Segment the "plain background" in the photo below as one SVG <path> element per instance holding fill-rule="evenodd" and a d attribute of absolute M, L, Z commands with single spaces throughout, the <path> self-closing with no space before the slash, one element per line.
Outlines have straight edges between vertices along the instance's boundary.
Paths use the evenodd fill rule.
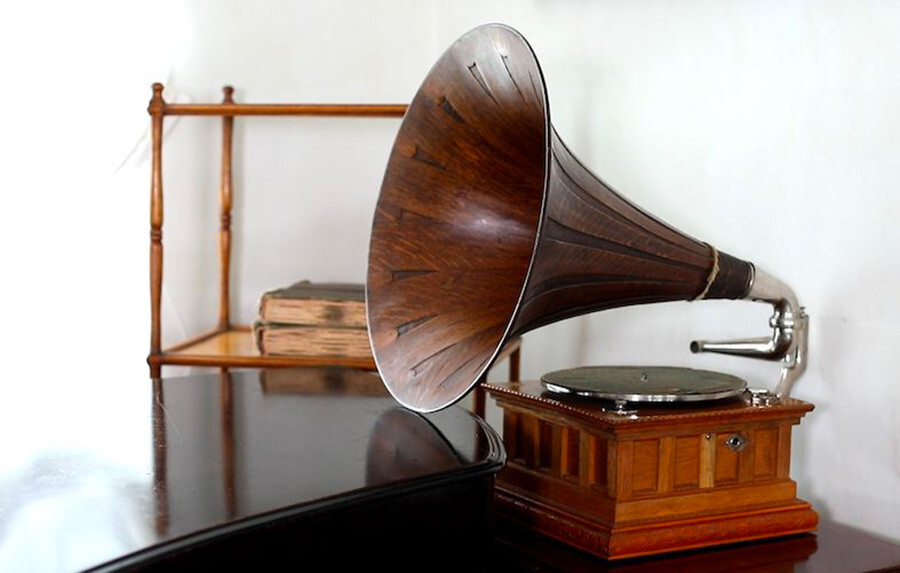
<path fill-rule="evenodd" d="M 12 436 L 27 431 L 36 439 L 61 446 L 83 434 L 114 432 L 128 439 L 147 430 L 120 415 L 124 402 L 141 400 L 149 335 L 148 259 L 149 185 L 146 106 L 152 81 L 163 81 L 168 101 L 219 101 L 223 84 L 232 83 L 241 102 L 408 102 L 433 62 L 456 37 L 482 22 L 505 22 L 528 37 L 544 69 L 554 125 L 576 155 L 622 194 L 675 227 L 767 269 L 793 286 L 811 315 L 810 366 L 794 393 L 817 407 L 794 432 L 793 476 L 820 514 L 900 541 L 900 302 L 900 232 L 896 223 L 900 210 L 900 3 L 870 1 L 705 1 L 663 2 L 512 1 L 266 2 L 160 0 L 155 2 L 18 3 L 0 8 L 2 207 L 2 383 L 0 429 L 5 437 L 2 465 L 27 463 Z M 371 215 L 398 120 L 285 119 L 238 119 L 235 143 L 233 312 L 240 322 L 252 321 L 260 292 L 301 278 L 363 282 Z M 565 321 L 525 336 L 523 376 L 584 364 L 664 364 L 716 369 L 744 376 L 752 385 L 774 387 L 779 365 L 688 353 L 691 339 L 766 335 L 769 307 L 741 302 L 701 302 L 632 307 Z M 186 117 L 166 122 L 164 343 L 171 343 L 213 325 L 216 317 L 219 122 Z M 108 406 L 108 418 L 81 420 L 69 405 L 87 395 Z M 95 454 L 144 470 L 149 460 L 113 450 Z"/>

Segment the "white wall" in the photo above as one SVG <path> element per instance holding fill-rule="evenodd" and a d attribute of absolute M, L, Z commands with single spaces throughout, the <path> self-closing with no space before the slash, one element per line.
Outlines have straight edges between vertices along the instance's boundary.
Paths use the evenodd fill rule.
<path fill-rule="evenodd" d="M 620 192 L 678 228 L 770 270 L 794 287 L 811 314 L 810 367 L 795 393 L 818 406 L 795 432 L 793 473 L 801 494 L 824 515 L 900 540 L 900 358 L 898 353 L 900 246 L 898 183 L 900 147 L 900 4 L 884 2 L 720 2 L 457 1 L 325 2 L 173 1 L 154 13 L 118 8 L 113 26 L 91 24 L 97 36 L 60 29 L 62 36 L 93 47 L 72 63 L 72 83 L 56 93 L 92 110 L 105 100 L 106 115 L 71 124 L 90 131 L 94 146 L 75 143 L 53 152 L 106 161 L 79 181 L 112 171 L 146 126 L 145 106 L 151 80 L 165 81 L 169 100 L 218 101 L 222 84 L 233 83 L 239 102 L 406 102 L 433 62 L 458 35 L 483 22 L 502 21 L 519 29 L 533 44 L 547 77 L 554 125 L 576 154 Z M 237 130 L 234 280 L 237 319 L 251 321 L 260 291 L 299 278 L 363 281 L 370 218 L 397 120 L 241 119 Z M 109 186 L 78 189 L 79 202 L 58 188 L 73 179 L 66 174 L 47 180 L 62 204 L 31 197 L 24 208 L 68 239 L 60 250 L 35 234 L 30 247 L 12 250 L 22 283 L 52 284 L 55 277 L 78 286 L 80 317 L 107 317 L 112 305 L 123 333 L 112 342 L 116 364 L 142 374 L 147 342 L 146 246 L 148 229 L 146 147 L 140 147 Z M 773 386 L 778 366 L 688 353 L 691 339 L 765 335 L 768 308 L 747 303 L 705 302 L 632 307 L 567 321 L 526 336 L 522 374 L 533 378 L 550 369 L 585 364 L 665 364 L 717 369 L 741 375 L 754 385 Z M 170 343 L 212 325 L 215 319 L 217 198 L 219 123 L 188 117 L 172 124 L 166 142 L 164 340 Z M 98 319 L 70 344 L 71 352 L 108 334 Z M 18 120 L 34 146 L 48 141 L 37 120 Z M 62 47 L 45 55 L 49 70 L 70 58 Z M 19 175 L 25 190 L 50 154 Z M 83 217 L 75 225 L 56 205 L 68 205 Z M 62 81 L 55 75 L 37 85 L 48 93 Z M 26 313 L 7 312 L 13 325 L 28 322 Z M 52 273 L 35 260 L 63 260 Z M 38 64 L 21 71 L 31 81 L 40 76 Z M 8 293 L 13 300 L 31 296 L 24 286 Z"/>

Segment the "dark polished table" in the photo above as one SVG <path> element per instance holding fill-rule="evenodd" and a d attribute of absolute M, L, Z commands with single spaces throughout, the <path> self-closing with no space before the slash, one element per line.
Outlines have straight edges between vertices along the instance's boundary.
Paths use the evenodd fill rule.
<path fill-rule="evenodd" d="M 493 477 L 505 461 L 498 435 L 482 421 L 459 407 L 423 417 L 398 407 L 375 376 L 357 371 L 309 369 L 300 371 L 246 371 L 133 383 L 134 399 L 114 404 L 86 392 L 74 418 L 97 430 L 83 431 L 55 420 L 39 420 L 60 434 L 51 442 L 26 432 L 2 437 L 10 455 L 0 458 L 0 571 L 54 571 L 215 567 L 317 569 L 352 564 L 388 564 L 391 570 L 672 571 L 858 571 L 899 570 L 900 546 L 846 526 L 823 521 L 817 534 L 607 563 L 506 522 L 493 522 L 491 508 Z M 116 424 L 110 424 L 110 408 L 117 408 Z"/>
<path fill-rule="evenodd" d="M 311 369 L 286 375 L 286 371 L 242 371 L 144 382 L 146 399 L 119 406 L 132 409 L 133 427 L 116 427 L 67 443 L 63 435 L 56 445 L 36 443 L 27 456 L 0 475 L 0 570 L 13 571 L 215 566 L 258 568 L 261 564 L 308 565 L 323 560 L 333 566 L 364 561 L 411 568 L 438 557 L 444 565 L 469 563 L 485 553 L 489 543 L 493 476 L 502 466 L 505 456 L 498 435 L 477 417 L 458 407 L 424 417 L 399 407 L 385 392 L 379 377 L 356 370 Z M 102 418 L 114 404 L 87 395 L 80 413 L 86 419 Z M 28 434 L 4 439 L 28 440 Z"/>
<path fill-rule="evenodd" d="M 510 524 L 497 524 L 496 541 L 491 557 L 493 564 L 501 570 L 532 571 L 587 571 L 625 573 L 683 572 L 688 573 L 762 572 L 785 573 L 846 573 L 900 571 L 900 546 L 852 527 L 823 520 L 815 533 L 794 535 L 773 539 L 663 555 L 614 561 L 605 561 L 590 554 L 574 549 L 548 538 L 534 534 Z"/>

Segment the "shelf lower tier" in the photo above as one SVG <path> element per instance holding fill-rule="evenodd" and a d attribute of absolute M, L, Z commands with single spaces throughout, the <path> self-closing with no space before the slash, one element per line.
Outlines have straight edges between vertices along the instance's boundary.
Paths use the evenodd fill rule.
<path fill-rule="evenodd" d="M 146 361 L 153 367 L 159 367 L 164 365 L 261 368 L 282 367 L 322 366 L 330 365 L 345 366 L 367 370 L 377 370 L 373 357 L 359 358 L 321 356 L 283 356 L 261 355 L 256 346 L 249 326 L 239 325 L 224 329 L 216 329 L 206 332 L 168 348 L 157 354 L 151 354 Z M 518 380 L 518 353 L 521 343 L 520 339 L 514 339 L 509 342 L 497 357 L 497 364 L 510 357 L 510 379 Z"/>
<path fill-rule="evenodd" d="M 151 354 L 148 358 L 148 362 L 151 366 L 172 365 L 232 367 L 288 367 L 334 365 L 346 366 L 369 370 L 376 370 L 374 358 L 279 356 L 261 355 L 255 346 L 249 326 L 234 326 L 228 329 L 214 329 L 164 350 L 159 354 Z"/>

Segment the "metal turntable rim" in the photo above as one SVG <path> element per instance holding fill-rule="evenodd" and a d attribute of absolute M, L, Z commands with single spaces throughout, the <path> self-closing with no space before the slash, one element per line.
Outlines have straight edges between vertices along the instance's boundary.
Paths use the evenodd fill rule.
<path fill-rule="evenodd" d="M 746 381 L 736 376 L 719 372 L 680 367 L 652 366 L 590 366 L 548 372 L 541 377 L 541 384 L 548 391 L 561 395 L 621 402 L 694 402 L 712 401 L 736 397 L 746 391 L 747 385 Z"/>

